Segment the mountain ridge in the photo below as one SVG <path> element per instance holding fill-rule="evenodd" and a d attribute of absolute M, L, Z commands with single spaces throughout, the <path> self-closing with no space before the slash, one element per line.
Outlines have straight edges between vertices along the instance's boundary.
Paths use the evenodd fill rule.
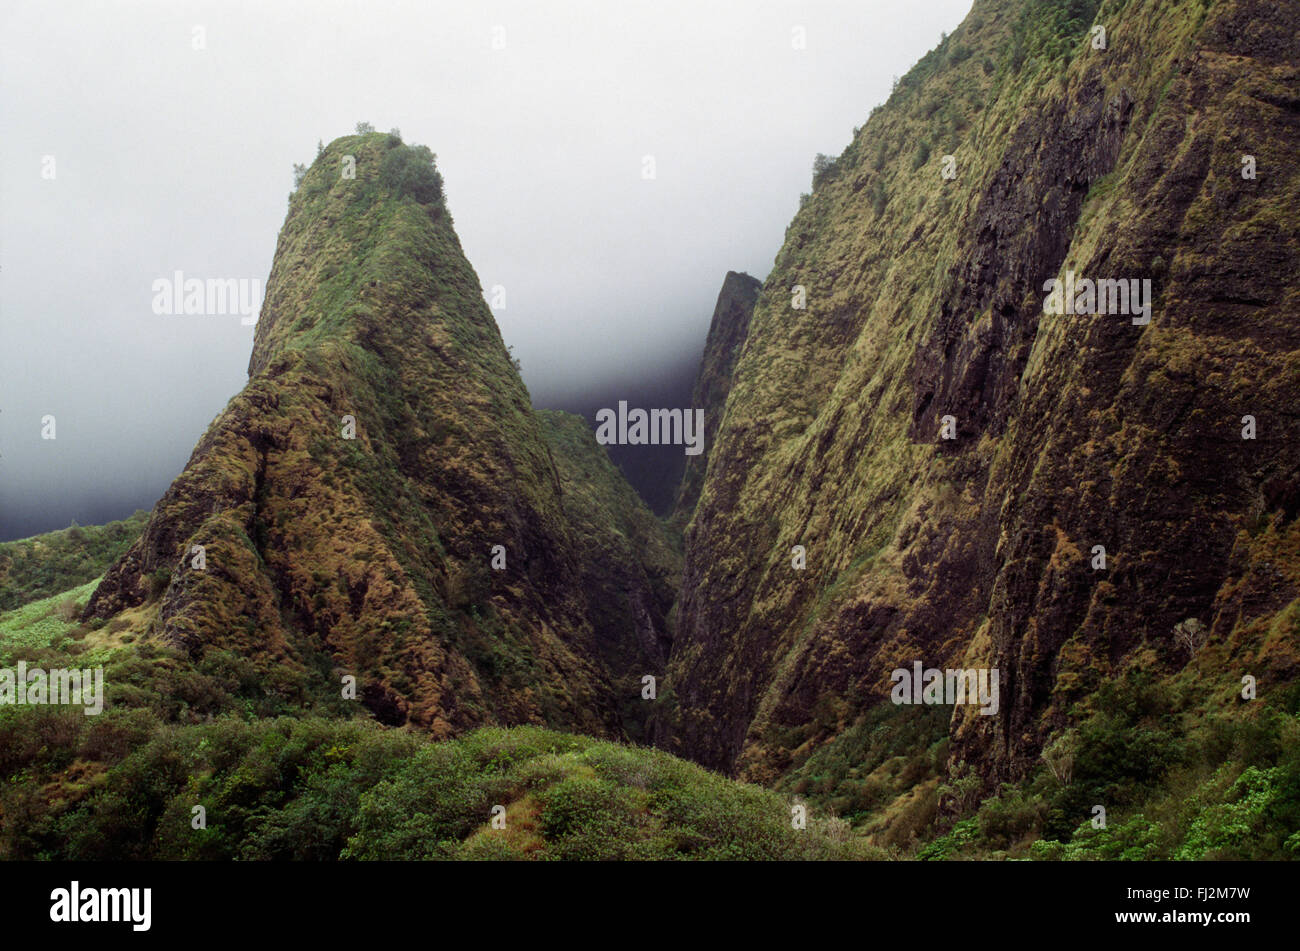
<path fill-rule="evenodd" d="M 1295 15 L 1256 3 L 1027 4 L 981 0 L 960 27 L 908 75 L 840 157 L 820 170 L 813 192 L 793 221 L 751 321 L 686 547 L 686 573 L 668 682 L 679 707 L 655 726 L 659 745 L 756 782 L 776 782 L 890 696 L 890 670 L 911 665 L 1002 668 L 1005 710 L 994 718 L 953 710 L 952 758 L 979 764 L 985 788 L 1028 774 L 1047 735 L 1070 724 L 1069 707 L 1148 650 L 1166 671 L 1181 667 L 1173 628 L 1190 617 L 1232 645 L 1232 670 L 1278 687 L 1295 677 L 1295 642 L 1262 634 L 1300 593 L 1296 564 L 1258 585 L 1251 573 L 1294 537 L 1295 420 L 1275 410 L 1297 386 L 1297 342 L 1284 317 L 1297 298 L 1295 222 L 1276 218 L 1300 184 L 1285 145 L 1296 133 Z M 1126 317 L 1041 317 L 1044 282 L 1070 268 L 1091 276 L 1153 279 L 1158 295 L 1150 326 L 1134 327 Z M 1268 421 L 1267 454 L 1239 436 L 1246 407 Z M 1269 179 L 1242 179 L 1242 152 L 1269 168 Z M 1219 469 L 1196 465 L 1203 440 L 1218 448 Z M 1188 480 L 1186 494 L 1152 492 L 1172 477 Z M 1106 27 L 1107 49 L 1091 48 L 1093 18 Z M 1105 572 L 1088 567 L 1096 543 L 1110 555 Z M 1190 383 L 1199 374 L 1225 392 L 1199 391 Z M 793 549 L 807 548 L 807 569 L 792 568 Z M 944 416 L 955 417 L 955 439 L 942 439 Z M 955 158 L 956 178 L 943 178 L 946 155 Z M 1258 543 L 1241 530 L 1268 524 Z M 806 309 L 792 305 L 797 288 L 806 289 Z M 1256 590 L 1244 613 L 1242 585 Z"/>

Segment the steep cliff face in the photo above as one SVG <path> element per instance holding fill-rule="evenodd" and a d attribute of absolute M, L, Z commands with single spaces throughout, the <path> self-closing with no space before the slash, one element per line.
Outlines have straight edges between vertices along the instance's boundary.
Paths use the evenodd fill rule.
<path fill-rule="evenodd" d="M 672 638 L 668 620 L 676 598 L 682 570 L 682 555 L 670 542 L 664 527 L 611 461 L 584 417 L 556 411 L 539 411 L 538 416 L 559 471 L 565 516 L 579 564 L 579 584 L 587 598 L 598 657 L 611 677 L 629 739 L 644 740 L 644 723 L 650 708 L 641 695 L 645 675 L 660 676 L 666 665 Z"/>
<path fill-rule="evenodd" d="M 186 467 L 155 508 L 140 540 L 107 574 L 86 611 L 91 619 L 146 605 L 151 634 L 200 656 L 216 648 L 254 659 L 271 690 L 338 692 L 341 675 L 355 675 L 360 698 L 383 723 L 409 722 L 442 736 L 480 723 L 537 722 L 603 735 L 623 735 L 627 704 L 608 662 L 654 673 L 663 663 L 666 605 L 661 576 L 672 558 L 651 538 L 649 569 L 632 545 L 597 559 L 570 527 L 567 506 L 589 506 L 560 475 L 576 463 L 554 455 L 453 231 L 431 154 L 383 134 L 338 139 L 322 152 L 293 195 L 268 284 L 245 387 L 204 434 Z M 595 599 L 589 577 L 605 570 L 627 585 L 606 585 Z M 638 524 L 650 533 L 650 514 L 637 511 Z M 613 469 L 592 475 L 617 482 Z"/>
<path fill-rule="evenodd" d="M 1300 358 L 1298 202 L 1300 195 L 1300 7 L 1251 0 L 1099 3 L 979 0 L 962 26 L 916 67 L 828 169 L 793 222 L 753 315 L 687 540 L 684 585 L 670 672 L 671 701 L 656 728 L 657 742 L 706 764 L 770 782 L 839 738 L 871 708 L 890 704 L 891 670 L 912 665 L 999 668 L 1002 701 L 995 717 L 957 706 L 951 720 L 952 757 L 978 764 L 984 782 L 1022 774 L 1045 736 L 1102 682 L 1134 662 L 1164 673 L 1195 665 L 1226 699 L 1247 673 L 1267 687 L 1300 674 L 1300 481 Z M 1153 304 L 1145 325 L 1124 314 L 1045 313 L 1046 281 L 1075 277 L 1151 281 Z M 1208 643 L 1191 658 L 1173 632 L 1194 618 Z M 807 568 L 794 567 L 793 546 L 806 547 Z M 1093 26 L 1105 27 L 1105 49 L 1095 47 Z"/>
<path fill-rule="evenodd" d="M 669 523 L 681 528 L 689 521 L 697 503 L 706 472 L 709 455 L 720 424 L 735 367 L 747 334 L 752 313 L 763 283 L 745 273 L 727 272 L 716 302 L 694 387 L 691 407 L 705 409 L 705 429 L 704 452 L 688 458 Z"/>

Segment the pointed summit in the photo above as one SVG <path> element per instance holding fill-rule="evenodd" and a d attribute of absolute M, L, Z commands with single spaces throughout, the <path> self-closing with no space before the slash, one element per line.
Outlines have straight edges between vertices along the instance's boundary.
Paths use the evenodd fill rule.
<path fill-rule="evenodd" d="M 129 609 L 161 641 L 185 647 L 198 662 L 216 650 L 249 659 L 295 703 L 339 696 L 342 677 L 356 677 L 357 697 L 384 723 L 413 723 L 441 735 L 486 722 L 538 722 L 607 735 L 637 730 L 625 703 L 641 676 L 662 666 L 675 555 L 659 542 L 611 557 L 575 540 L 555 459 L 452 226 L 432 154 L 388 134 L 344 136 L 323 150 L 292 196 L 268 284 L 245 387 L 213 422 L 186 467 L 154 509 L 140 541 L 110 569 L 87 608 L 88 617 L 107 617 Z M 593 570 L 631 580 L 592 605 L 588 591 Z M 611 468 L 594 477 L 618 480 Z"/>

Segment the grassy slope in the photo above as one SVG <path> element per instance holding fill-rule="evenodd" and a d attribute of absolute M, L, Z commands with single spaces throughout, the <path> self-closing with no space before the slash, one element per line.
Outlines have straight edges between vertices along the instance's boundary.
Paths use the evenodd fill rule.
<path fill-rule="evenodd" d="M 78 626 L 78 617 L 86 601 L 93 592 L 100 579 L 94 578 L 84 584 L 51 596 L 30 601 L 19 607 L 0 613 L 0 658 L 9 656 L 12 652 L 26 648 L 46 648 L 58 643 L 63 636 Z"/>
<path fill-rule="evenodd" d="M 147 519 L 147 512 L 139 511 L 128 518 L 97 526 L 76 526 L 23 539 L 0 543 L 0 613 L 39 598 L 45 598 L 101 575 L 139 536 Z"/>

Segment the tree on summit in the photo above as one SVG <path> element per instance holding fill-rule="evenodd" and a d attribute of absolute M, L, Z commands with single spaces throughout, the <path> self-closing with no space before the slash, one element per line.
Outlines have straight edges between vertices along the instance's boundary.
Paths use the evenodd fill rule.
<path fill-rule="evenodd" d="M 422 204 L 440 203 L 443 192 L 443 180 L 436 168 L 436 156 L 425 146 L 395 147 L 384 156 L 380 171 L 380 179 L 388 186 L 399 193 L 409 194 Z"/>

